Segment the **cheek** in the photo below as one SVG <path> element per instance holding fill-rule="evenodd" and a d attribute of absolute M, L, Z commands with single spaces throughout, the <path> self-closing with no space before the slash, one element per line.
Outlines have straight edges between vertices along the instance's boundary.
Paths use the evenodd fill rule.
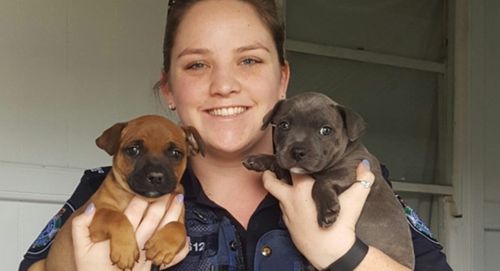
<path fill-rule="evenodd" d="M 281 73 L 279 69 L 273 66 L 269 65 L 255 70 L 252 72 L 247 74 L 243 74 L 240 78 L 245 84 L 246 89 L 253 89 L 260 92 L 263 97 L 279 97 L 279 92 L 281 84 Z"/>
<path fill-rule="evenodd" d="M 173 97 L 175 104 L 177 108 L 176 112 L 184 124 L 188 125 L 192 125 L 192 118 L 197 114 L 199 109 L 203 104 L 206 99 L 206 92 L 204 92 L 203 88 L 195 83 L 194 84 L 187 82 L 178 82 L 182 84 L 177 85 L 173 92 Z"/>
<path fill-rule="evenodd" d="M 177 70 L 170 76 L 170 85 L 173 97 L 176 103 L 181 104 L 189 104 L 193 100 L 207 93 L 208 87 L 207 78 L 204 76 L 192 76 L 188 75 L 185 71 Z"/>
<path fill-rule="evenodd" d="M 126 175 L 133 171 L 134 164 L 132 160 L 132 159 L 129 158 L 122 154 L 118 155 L 115 155 L 114 159 L 113 160 L 113 167 L 119 171 L 122 174 Z"/>
<path fill-rule="evenodd" d="M 185 171 L 187 164 L 187 159 L 183 159 L 179 164 L 175 166 L 175 172 L 177 180 L 178 182 L 181 179 Z"/>

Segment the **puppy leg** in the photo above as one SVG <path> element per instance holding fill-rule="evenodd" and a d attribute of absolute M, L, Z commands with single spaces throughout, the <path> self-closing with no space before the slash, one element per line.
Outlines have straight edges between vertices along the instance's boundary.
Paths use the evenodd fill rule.
<path fill-rule="evenodd" d="M 272 155 L 259 154 L 261 155 L 250 155 L 246 157 L 245 158 L 242 162 L 245 167 L 250 170 L 253 170 L 258 172 L 262 172 L 266 170 L 270 170 L 275 171 L 274 169 L 277 167 L 277 163 L 275 157 Z"/>
<path fill-rule="evenodd" d="M 46 269 L 46 268 L 45 264 L 46 260 L 40 260 L 36 262 L 28 268 L 28 271 L 45 271 Z"/>
<path fill-rule="evenodd" d="M 259 155 L 250 155 L 245 158 L 242 162 L 247 169 L 252 170 L 259 172 L 263 172 L 264 171 L 269 170 L 275 173 L 279 179 L 286 180 L 290 184 L 292 183 L 290 174 L 288 170 L 282 168 L 278 165 L 275 155 L 269 155 L 261 154 Z"/>
<path fill-rule="evenodd" d="M 184 225 L 178 221 L 174 221 L 167 224 L 162 228 L 154 233 L 154 234 L 146 243 L 144 248 L 146 251 L 146 258 L 152 261 L 155 265 L 168 264 L 172 261 L 175 255 L 182 249 L 185 244 L 186 238 L 186 230 Z"/>
<path fill-rule="evenodd" d="M 317 219 L 320 226 L 324 228 L 331 226 L 336 220 L 340 209 L 340 205 L 338 200 L 338 196 L 333 184 L 326 180 L 317 180 L 314 184 L 312 190 L 312 197 L 316 205 L 317 210 L 318 214 Z"/>
<path fill-rule="evenodd" d="M 127 217 L 122 212 L 101 208 L 103 209 L 98 209 L 92 222 L 89 228 L 91 240 L 96 243 L 110 238 L 110 256 L 112 263 L 117 265 L 121 270 L 129 269 L 131 270 L 139 258 L 139 251 L 133 227 Z"/>

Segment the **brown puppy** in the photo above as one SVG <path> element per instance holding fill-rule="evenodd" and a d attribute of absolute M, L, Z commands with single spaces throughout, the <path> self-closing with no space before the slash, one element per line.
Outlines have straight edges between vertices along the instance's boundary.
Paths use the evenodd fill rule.
<path fill-rule="evenodd" d="M 131 269 L 139 258 L 139 248 L 136 241 L 133 227 L 123 212 L 132 198 L 137 195 L 150 202 L 154 201 L 171 193 L 184 193 L 180 180 L 187 165 L 187 156 L 199 153 L 203 154 L 204 147 L 201 138 L 195 129 L 191 127 L 179 127 L 169 120 L 160 116 L 149 115 L 137 118 L 126 123 L 118 123 L 105 131 L 96 141 L 97 146 L 105 150 L 108 154 L 113 155 L 113 164 L 112 169 L 96 192 L 89 200 L 95 204 L 96 212 L 92 222 L 89 228 L 92 241 L 97 242 L 110 239 L 111 261 L 121 269 Z M 184 224 L 184 211 L 178 221 L 169 223 L 157 231 L 145 244 L 146 256 L 148 260 L 152 260 L 155 265 L 167 264 L 171 262 L 176 253 L 185 245 L 186 235 Z M 52 245 L 45 263 L 45 270 L 54 271 L 76 270 L 73 252 L 73 244 L 71 232 L 72 218 L 84 211 L 89 202 L 71 216 L 57 235 Z"/>
<path fill-rule="evenodd" d="M 414 263 L 413 247 L 409 227 L 401 205 L 397 200 L 391 188 L 383 178 L 378 160 L 371 154 L 366 149 L 359 139 L 365 128 L 365 123 L 359 115 L 349 109 L 338 104 L 325 95 L 318 93 L 309 92 L 295 96 L 277 103 L 271 112 L 266 115 L 264 119 L 263 129 L 270 124 L 275 126 L 273 139 L 275 150 L 275 155 L 253 155 L 246 158 L 242 163 L 249 169 L 258 171 L 271 170 L 276 172 L 279 177 L 291 181 L 288 171 L 295 173 L 311 175 L 315 180 L 312 190 L 312 196 L 317 207 L 318 215 L 317 219 L 320 226 L 327 227 L 334 223 L 340 210 L 337 196 L 351 186 L 356 180 L 356 167 L 364 159 L 369 160 L 375 179 L 361 215 L 356 226 L 356 233 L 361 240 L 368 244 L 378 248 L 402 264 L 413 269 Z"/>

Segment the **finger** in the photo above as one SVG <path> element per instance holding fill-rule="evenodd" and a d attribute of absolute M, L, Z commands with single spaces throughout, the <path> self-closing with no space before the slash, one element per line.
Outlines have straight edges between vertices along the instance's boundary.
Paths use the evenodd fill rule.
<path fill-rule="evenodd" d="M 362 211 L 365 202 L 370 192 L 370 188 L 367 188 L 359 182 L 355 182 L 350 188 L 345 191 L 339 196 L 339 200 L 341 208 L 341 210 L 338 218 L 338 222 L 353 228 L 354 229 L 358 219 Z M 370 166 L 367 160 L 365 160 L 359 164 L 356 171 L 357 175 L 357 180 L 365 180 L 373 183 L 375 178 L 373 174 L 370 170 Z"/>
<path fill-rule="evenodd" d="M 274 173 L 270 171 L 265 171 L 262 176 L 263 180 L 263 184 L 266 190 L 268 191 L 276 198 L 281 202 L 284 202 L 291 189 L 291 186 L 287 184 L 283 181 L 278 179 Z"/>
<path fill-rule="evenodd" d="M 168 209 L 160 224 L 160 228 L 169 223 L 173 221 L 179 221 L 182 211 L 184 207 L 183 203 L 184 199 L 184 195 L 182 194 L 177 194 L 172 200 Z"/>
<path fill-rule="evenodd" d="M 300 198 L 308 200 L 311 199 L 311 192 L 315 181 L 311 176 L 304 174 L 291 174 L 292 176 L 293 186 L 291 190 L 297 195 L 299 195 Z"/>
<path fill-rule="evenodd" d="M 148 203 L 144 200 L 138 197 L 134 197 L 129 203 L 127 207 L 124 212 L 124 213 L 127 217 L 131 223 L 134 229 L 134 231 L 138 229 L 137 228 L 142 219 L 144 213 L 148 206 Z"/>
<path fill-rule="evenodd" d="M 147 240 L 149 239 L 157 228 L 165 213 L 171 199 L 171 195 L 169 195 L 159 199 L 151 204 L 149 206 L 143 219 L 137 229 L 136 234 L 137 241 L 140 248 L 142 248 Z"/>
<path fill-rule="evenodd" d="M 290 225 L 288 224 L 290 220 L 287 214 L 287 210 L 282 202 L 279 202 L 279 206 L 281 210 L 282 215 L 282 219 L 284 223 L 287 227 Z"/>
<path fill-rule="evenodd" d="M 294 185 L 301 185 L 305 184 L 309 182 L 314 182 L 314 179 L 308 175 L 304 174 L 301 174 L 291 173 L 293 184 Z"/>
<path fill-rule="evenodd" d="M 190 239 L 188 236 L 186 239 L 185 245 L 174 257 L 172 261 L 167 265 L 162 265 L 161 268 L 162 270 L 175 265 L 184 259 L 188 254 L 189 253 Z"/>
<path fill-rule="evenodd" d="M 88 247 L 92 245 L 92 240 L 91 242 L 89 228 L 95 213 L 95 206 L 91 201 L 83 213 L 75 217 L 72 222 L 72 233 L 73 241 L 75 249 Z"/>
<path fill-rule="evenodd" d="M 359 164 L 356 170 L 356 180 L 364 180 L 373 183 L 375 180 L 374 174 L 372 173 L 370 169 L 371 169 L 370 163 L 369 161 L 365 159 Z"/>

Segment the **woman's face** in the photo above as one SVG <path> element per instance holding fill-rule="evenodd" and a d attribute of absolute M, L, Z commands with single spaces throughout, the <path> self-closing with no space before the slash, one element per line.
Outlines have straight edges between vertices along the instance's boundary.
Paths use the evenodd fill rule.
<path fill-rule="evenodd" d="M 168 103 L 176 106 L 179 117 L 183 124 L 196 127 L 206 144 L 208 155 L 223 155 L 231 153 L 244 154 L 248 152 L 271 151 L 271 141 L 270 130 L 261 131 L 262 118 L 280 98 L 284 98 L 288 82 L 289 72 L 288 66 L 279 65 L 277 52 L 271 34 L 250 5 L 243 2 L 231 0 L 206 0 L 195 4 L 186 14 L 179 26 L 172 50 L 170 71 L 166 78 L 167 82 L 163 88 Z"/>

